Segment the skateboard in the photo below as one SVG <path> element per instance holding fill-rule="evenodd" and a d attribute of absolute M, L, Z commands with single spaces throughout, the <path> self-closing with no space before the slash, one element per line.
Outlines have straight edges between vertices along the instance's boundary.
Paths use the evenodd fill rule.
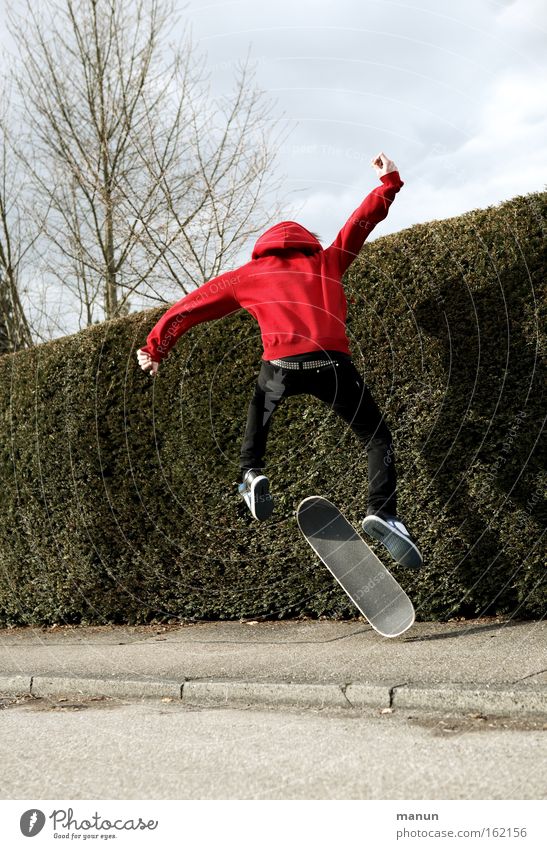
<path fill-rule="evenodd" d="M 415 612 L 411 601 L 395 579 L 334 504 L 321 496 L 311 496 L 303 500 L 297 507 L 297 519 L 300 529 L 310 545 L 373 628 L 383 637 L 396 637 L 406 631 L 414 622 Z"/>

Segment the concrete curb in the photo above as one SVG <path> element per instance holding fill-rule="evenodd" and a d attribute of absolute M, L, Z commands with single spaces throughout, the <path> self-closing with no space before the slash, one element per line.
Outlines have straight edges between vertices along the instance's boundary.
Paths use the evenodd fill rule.
<path fill-rule="evenodd" d="M 53 696 L 61 694 L 65 695 L 69 694 L 91 696 L 103 696 L 123 698 L 166 698 L 181 699 L 181 682 L 168 679 L 153 679 L 83 678 L 48 676 L 33 676 L 30 693 L 35 696 Z"/>
<path fill-rule="evenodd" d="M 393 706 L 401 709 L 420 708 L 435 711 L 472 711 L 505 715 L 512 715 L 525 713 L 539 715 L 547 715 L 547 690 L 495 685 L 485 686 L 474 686 L 455 684 L 441 686 L 412 684 L 395 688 L 393 694 Z"/>
<path fill-rule="evenodd" d="M 209 706 L 216 705 L 288 705 L 315 708 L 333 706 L 357 709 L 362 707 L 402 709 L 416 709 L 456 713 L 467 712 L 479 712 L 500 715 L 530 714 L 547 716 L 547 689 L 520 688 L 509 685 L 494 685 L 490 686 L 453 684 L 433 685 L 407 683 L 394 685 L 361 682 L 336 684 L 238 681 L 185 680 L 142 678 L 128 679 L 100 677 L 0 675 L 0 692 L 7 695 L 32 695 L 37 697 L 82 696 L 101 696 L 123 698 L 169 698 L 193 705 Z"/>
<path fill-rule="evenodd" d="M 227 681 L 191 681 L 184 684 L 182 692 L 182 701 L 192 704 L 213 705 L 234 703 L 241 704 L 282 705 L 299 705 L 305 707 L 319 707 L 334 706 L 349 707 L 350 705 L 344 695 L 343 686 L 336 684 L 316 684 Z"/>

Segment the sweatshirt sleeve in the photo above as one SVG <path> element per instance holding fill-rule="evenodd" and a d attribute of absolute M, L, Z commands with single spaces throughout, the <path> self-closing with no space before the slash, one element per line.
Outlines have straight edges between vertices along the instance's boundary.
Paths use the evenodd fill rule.
<path fill-rule="evenodd" d="M 210 280 L 185 296 L 166 311 L 149 333 L 145 344 L 140 350 L 148 353 L 153 361 L 160 362 L 164 359 L 180 337 L 192 327 L 200 323 L 220 318 L 240 309 L 240 305 L 235 295 L 233 284 L 234 272 L 227 272 Z"/>
<path fill-rule="evenodd" d="M 358 254 L 368 236 L 375 226 L 387 216 L 389 208 L 396 194 L 404 184 L 401 179 L 398 171 L 392 171 L 380 177 L 382 184 L 369 193 L 358 208 L 353 213 L 330 246 L 324 252 L 330 255 L 342 274 L 346 271 Z"/>

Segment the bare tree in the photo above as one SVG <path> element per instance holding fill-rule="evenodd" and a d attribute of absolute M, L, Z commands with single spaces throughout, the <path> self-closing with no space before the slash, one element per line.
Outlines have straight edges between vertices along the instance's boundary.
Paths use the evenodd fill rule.
<path fill-rule="evenodd" d="M 204 57 L 198 56 L 187 27 L 177 50 L 167 48 L 166 37 L 175 20 L 170 0 L 57 0 L 39 4 L 26 0 L 25 14 L 10 14 L 10 27 L 23 61 L 15 76 L 27 126 L 27 141 L 20 151 L 33 180 L 38 210 L 48 210 L 45 229 L 48 245 L 44 270 L 69 289 L 80 304 L 80 326 L 127 313 L 133 293 L 145 298 L 165 300 L 165 287 L 185 292 L 214 275 L 235 256 L 243 243 L 264 226 L 263 205 L 274 190 L 273 171 L 279 142 L 278 125 L 254 80 L 248 57 L 235 68 L 233 94 L 216 104 L 211 98 Z"/>
<path fill-rule="evenodd" d="M 16 351 L 31 346 L 33 342 L 31 328 L 21 298 L 21 270 L 24 259 L 33 242 L 32 237 L 24 226 L 21 210 L 21 190 L 17 159 L 13 154 L 12 140 L 7 119 L 9 98 L 3 91 L 0 100 L 4 112 L 0 116 L 0 354 Z"/>

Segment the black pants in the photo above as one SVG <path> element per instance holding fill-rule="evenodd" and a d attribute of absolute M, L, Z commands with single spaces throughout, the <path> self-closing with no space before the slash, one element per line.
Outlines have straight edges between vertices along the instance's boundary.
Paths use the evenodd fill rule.
<path fill-rule="evenodd" d="M 290 361 L 315 360 L 330 360 L 329 364 L 316 368 L 295 370 L 272 365 L 269 361 L 263 361 L 248 412 L 246 430 L 240 457 L 241 476 L 250 468 L 263 469 L 268 433 L 273 414 L 283 399 L 292 395 L 309 394 L 328 404 L 351 427 L 368 454 L 368 509 L 380 515 L 396 515 L 396 476 L 394 452 L 391 433 L 367 386 L 348 355 L 334 351 L 315 351 L 310 353 L 282 358 Z"/>

